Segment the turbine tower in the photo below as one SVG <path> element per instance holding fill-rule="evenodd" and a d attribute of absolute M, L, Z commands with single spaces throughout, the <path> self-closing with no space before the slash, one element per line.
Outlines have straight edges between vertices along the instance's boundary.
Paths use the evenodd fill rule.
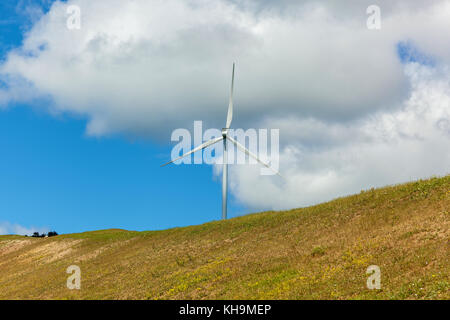
<path fill-rule="evenodd" d="M 254 154 L 247 149 L 230 135 L 228 135 L 228 131 L 231 125 L 233 114 L 233 99 L 234 79 L 235 63 L 233 63 L 232 74 L 231 87 L 228 110 L 226 124 L 225 128 L 222 129 L 222 136 L 208 141 L 196 147 L 188 152 L 177 158 L 162 165 L 161 167 L 169 164 L 185 157 L 193 153 L 204 149 L 218 142 L 223 141 L 223 160 L 222 193 L 222 219 L 227 219 L 227 189 L 228 175 L 227 168 L 228 170 L 227 147 L 227 140 L 233 143 L 239 149 L 249 156 L 253 158 L 261 164 L 275 172 L 277 174 L 281 176 L 278 172 L 274 170 L 267 164 L 258 158 L 258 156 Z"/>

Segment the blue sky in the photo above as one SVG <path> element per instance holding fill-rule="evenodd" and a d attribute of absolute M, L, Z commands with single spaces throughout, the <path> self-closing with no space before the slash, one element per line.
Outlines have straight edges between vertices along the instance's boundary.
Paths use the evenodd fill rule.
<path fill-rule="evenodd" d="M 221 182 L 214 180 L 211 167 L 207 165 L 171 166 L 160 168 L 161 164 L 169 160 L 172 144 L 168 135 L 166 144 L 154 144 L 147 139 L 133 139 L 118 136 L 100 137 L 85 136 L 86 119 L 67 115 L 53 116 L 44 111 L 46 105 L 16 103 L 0 111 L 0 223 L 7 222 L 30 228 L 50 229 L 62 233 L 68 233 L 110 228 L 122 228 L 132 230 L 152 230 L 201 223 L 221 218 Z M 7 51 L 20 45 L 25 25 L 29 23 L 28 17 L 18 13 L 14 4 L 2 1 L 0 5 L 0 54 L 3 59 Z M 231 200 L 229 211 L 231 216 L 247 212 Z"/>
<path fill-rule="evenodd" d="M 75 120 L 71 117 L 53 117 L 34 108 L 18 105 L 0 113 L 0 145 L 2 152 L 0 159 L 0 191 L 1 197 L 0 206 L 1 220 L 13 222 L 25 226 L 47 227 L 64 233 L 109 228 L 122 228 L 134 230 L 158 229 L 200 223 L 220 218 L 220 184 L 213 180 L 211 167 L 204 165 L 160 167 L 170 156 L 170 146 L 159 146 L 146 141 L 131 141 L 120 138 L 94 138 L 85 136 L 85 120 Z M 231 205 L 231 215 L 238 213 L 241 208 Z"/>
<path fill-rule="evenodd" d="M 432 66 L 436 63 L 433 58 L 420 51 L 414 44 L 413 42 L 409 41 L 400 41 L 397 45 L 397 53 L 400 59 L 404 64 L 411 63 L 417 63 L 428 66 Z"/>

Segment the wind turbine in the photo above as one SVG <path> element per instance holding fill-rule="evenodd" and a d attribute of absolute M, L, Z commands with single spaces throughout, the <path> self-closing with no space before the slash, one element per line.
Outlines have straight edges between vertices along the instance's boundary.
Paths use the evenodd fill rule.
<path fill-rule="evenodd" d="M 222 188 L 222 219 L 227 219 L 227 185 L 228 175 L 227 171 L 228 167 L 227 150 L 227 140 L 231 141 L 235 146 L 249 156 L 253 158 L 260 163 L 273 171 L 277 174 L 281 176 L 278 172 L 272 169 L 268 164 L 264 162 L 246 148 L 232 137 L 233 136 L 228 135 L 228 131 L 231 125 L 233 114 L 233 99 L 234 77 L 235 63 L 233 63 L 232 74 L 231 87 L 228 110 L 226 124 L 225 128 L 222 129 L 222 136 L 217 138 L 212 139 L 196 147 L 188 152 L 177 158 L 173 160 L 162 165 L 161 167 L 169 164 L 185 157 L 193 153 L 204 149 L 218 142 L 223 141 L 223 165 Z"/>

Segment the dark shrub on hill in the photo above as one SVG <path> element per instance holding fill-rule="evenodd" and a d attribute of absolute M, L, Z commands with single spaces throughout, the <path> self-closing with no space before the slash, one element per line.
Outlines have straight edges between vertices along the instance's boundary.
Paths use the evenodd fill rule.
<path fill-rule="evenodd" d="M 48 235 L 44 233 L 40 234 L 38 233 L 40 232 L 35 232 L 30 236 L 33 237 L 45 237 Z M 50 235 L 50 234 L 50 232 L 48 236 L 55 236 L 53 235 L 57 235 L 57 234 L 54 230 L 52 233 L 51 231 L 52 235 Z"/>

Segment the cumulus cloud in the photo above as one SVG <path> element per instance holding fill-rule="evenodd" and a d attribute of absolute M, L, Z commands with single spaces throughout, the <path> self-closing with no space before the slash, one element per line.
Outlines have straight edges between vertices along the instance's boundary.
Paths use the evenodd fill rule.
<path fill-rule="evenodd" d="M 413 62 L 406 66 L 405 71 L 411 82 L 412 93 L 399 110 L 392 112 L 379 112 L 371 116 L 349 124 L 331 124 L 313 119 L 283 119 L 276 122 L 284 133 L 288 135 L 290 143 L 285 146 L 280 157 L 286 180 L 281 180 L 276 177 L 259 176 L 256 167 L 233 166 L 231 170 L 232 185 L 235 196 L 243 202 L 256 209 L 282 209 L 308 205 L 336 197 L 358 192 L 363 189 L 406 181 L 438 174 L 450 174 L 450 73 L 439 71 Z"/>
<path fill-rule="evenodd" d="M 448 81 L 450 58 L 450 42 L 441 33 L 450 29 L 450 0 L 378 1 L 382 17 L 381 31 L 371 31 L 366 28 L 366 9 L 371 1 L 333 1 L 300 1 L 208 0 L 127 1 L 115 0 L 70 0 L 66 2 L 55 2 L 47 14 L 41 16 L 26 35 L 22 46 L 10 52 L 0 67 L 0 106 L 6 107 L 18 101 L 31 103 L 37 99 L 46 99 L 50 112 L 67 112 L 86 116 L 88 134 L 100 136 L 118 132 L 167 141 L 173 128 L 192 126 L 193 120 L 202 119 L 210 126 L 221 128 L 225 119 L 231 62 L 237 61 L 235 96 L 235 127 L 279 128 L 282 150 L 280 170 L 290 173 L 288 182 L 278 182 L 268 178 L 255 182 L 260 176 L 242 168 L 233 169 L 232 190 L 243 203 L 260 208 L 306 205 L 370 186 L 407 180 L 414 177 L 448 173 Z M 399 46 L 406 43 L 434 63 L 425 65 L 399 57 Z M 81 10 L 81 30 L 69 30 L 66 26 L 68 5 L 78 5 Z"/>
<path fill-rule="evenodd" d="M 0 222 L 0 235 L 16 234 L 19 235 L 31 235 L 35 232 L 43 233 L 47 233 L 49 231 L 48 228 L 40 227 L 25 227 L 21 225 L 8 222 Z"/>
<path fill-rule="evenodd" d="M 21 48 L 10 53 L 0 70 L 2 75 L 14 79 L 21 78 L 28 86 L 5 80 L 10 89 L 2 92 L 3 100 L 16 100 L 34 95 L 36 91 L 53 98 L 52 108 L 57 111 L 69 111 L 85 115 L 89 119 L 88 134 L 99 135 L 115 132 L 149 133 L 154 136 L 168 133 L 175 127 L 184 126 L 193 119 L 203 119 L 215 125 L 221 125 L 226 106 L 231 61 L 238 61 L 236 93 L 237 112 L 244 125 L 255 117 L 255 112 L 263 114 L 291 114 L 346 119 L 357 117 L 379 108 L 393 108 L 408 92 L 407 82 L 395 50 L 396 42 L 406 37 L 416 40 L 419 45 L 433 41 L 434 54 L 448 55 L 448 44 L 434 31 L 448 29 L 450 23 L 441 12 L 450 10 L 441 3 L 438 7 L 423 5 L 420 11 L 395 10 L 387 4 L 390 13 L 384 18 L 382 30 L 378 33 L 367 30 L 365 9 L 358 5 L 337 8 L 333 3 L 321 5 L 307 1 L 289 5 L 289 13 L 281 13 L 273 9 L 273 4 L 255 11 L 233 2 L 218 0 L 204 0 L 192 1 L 174 0 L 164 1 L 74 0 L 67 3 L 55 2 L 48 13 L 37 22 L 27 35 Z M 68 5 L 77 5 L 81 8 L 82 26 L 80 30 L 71 30 L 66 27 Z M 432 15 L 433 23 L 431 27 L 419 22 L 428 15 Z M 335 15 L 345 9 L 352 13 L 346 20 Z"/>

